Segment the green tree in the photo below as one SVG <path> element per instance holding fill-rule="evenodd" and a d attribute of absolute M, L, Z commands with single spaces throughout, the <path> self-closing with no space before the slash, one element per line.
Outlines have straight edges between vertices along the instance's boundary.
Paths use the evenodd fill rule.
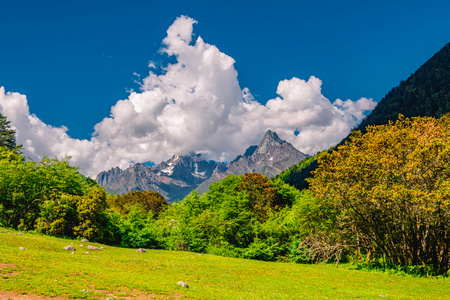
<path fill-rule="evenodd" d="M 408 119 L 401 116 L 397 122 L 378 126 L 369 126 L 365 135 L 358 131 L 352 134 L 349 141 L 330 154 L 320 156 L 318 169 L 314 173 L 310 188 L 320 200 L 323 207 L 330 207 L 335 211 L 338 224 L 341 243 L 366 249 L 369 256 L 385 257 L 389 263 L 405 266 L 412 265 L 430 265 L 441 274 L 450 269 L 450 132 L 450 114 L 437 119 L 428 117 Z"/>
<path fill-rule="evenodd" d="M 110 214 L 111 227 L 115 228 L 118 234 L 119 243 L 122 247 L 137 248 L 156 248 L 157 244 L 155 228 L 155 219 L 151 211 L 146 213 L 142 211 L 141 207 L 134 205 L 129 208 L 129 212 L 125 215 L 118 213 L 120 212 L 115 211 Z"/>
<path fill-rule="evenodd" d="M 36 221 L 35 227 L 38 232 L 50 235 L 65 237 L 74 237 L 73 228 L 78 224 L 77 215 L 77 196 L 65 194 L 59 195 L 55 193 L 51 195 L 49 199 L 43 202 L 40 207 L 39 217 Z"/>
<path fill-rule="evenodd" d="M 48 201 L 53 202 L 52 205 L 56 205 L 55 199 L 59 199 L 62 194 L 82 196 L 95 187 L 81 175 L 77 172 L 77 168 L 70 166 L 68 157 L 61 160 L 44 157 L 39 163 L 25 160 L 23 156 L 14 149 L 10 149 L 6 147 L 0 147 L 0 222 L 4 226 L 23 229 L 25 230 L 34 229 L 36 220 L 40 217 L 41 210 L 49 206 Z"/>
<path fill-rule="evenodd" d="M 106 211 L 107 207 L 106 198 L 106 194 L 103 188 L 97 188 L 92 190 L 86 195 L 80 196 L 76 196 L 76 204 L 78 219 L 78 225 L 73 228 L 76 236 L 80 236 L 91 240 L 102 241 L 107 239 L 106 232 L 107 226 L 108 228 Z"/>
<path fill-rule="evenodd" d="M 152 212 L 152 214 L 156 217 L 169 205 L 162 195 L 156 192 L 152 191 L 133 191 L 133 190 L 121 196 L 119 195 L 108 199 L 108 204 L 112 209 L 117 210 L 122 214 L 128 214 L 132 207 L 138 206 L 144 213 Z"/>
<path fill-rule="evenodd" d="M 252 241 L 253 217 L 248 205 L 249 199 L 245 193 L 237 190 L 237 185 L 242 182 L 242 176 L 230 175 L 221 181 L 211 184 L 208 192 L 199 197 L 195 191 L 186 197 L 182 202 L 173 204 L 161 214 L 157 223 L 158 237 L 161 243 L 166 249 L 202 252 L 232 256 L 238 256 L 234 248 L 239 247 L 245 247 Z"/>
<path fill-rule="evenodd" d="M 3 226 L 17 228 L 18 225 L 23 222 L 28 208 L 28 213 L 33 210 L 32 207 L 36 208 L 38 206 L 27 199 L 27 195 L 31 193 L 29 183 L 33 184 L 34 180 L 32 180 L 33 168 L 33 164 L 25 162 L 23 156 L 15 151 L 5 147 L 0 147 L 0 225 Z"/>
<path fill-rule="evenodd" d="M 162 213 L 156 223 L 156 232 L 161 245 L 166 249 L 177 250 L 187 250 L 227 256 L 259 259 L 266 260 L 274 260 L 278 257 L 289 255 L 293 239 L 298 238 L 299 227 L 291 210 L 291 205 L 297 201 L 302 196 L 299 191 L 280 180 L 269 181 L 266 177 L 256 174 L 248 174 L 244 176 L 230 175 L 221 181 L 211 184 L 208 192 L 199 197 L 196 192 L 191 193 L 184 201 L 172 205 Z"/>
<path fill-rule="evenodd" d="M 8 121 L 6 117 L 0 113 L 0 146 L 2 146 L 6 147 L 11 150 L 16 148 L 17 147 L 16 143 L 15 134 L 15 130 L 11 128 L 10 121 Z"/>
<path fill-rule="evenodd" d="M 258 220 L 262 222 L 268 218 L 269 212 L 278 210 L 287 205 L 291 205 L 293 200 L 289 197 L 285 197 L 281 191 L 281 187 L 288 188 L 284 187 L 279 181 L 278 183 L 280 191 L 273 185 L 272 181 L 269 181 L 268 178 L 258 173 L 246 173 L 241 182 L 237 187 L 237 190 L 246 193 L 250 199 L 249 204 L 252 211 Z"/>

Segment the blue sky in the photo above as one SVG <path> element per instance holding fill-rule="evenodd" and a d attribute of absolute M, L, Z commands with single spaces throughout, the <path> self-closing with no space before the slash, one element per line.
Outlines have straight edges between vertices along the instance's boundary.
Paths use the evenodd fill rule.
<path fill-rule="evenodd" d="M 277 88 L 280 82 L 295 77 L 307 81 L 311 75 L 321 80 L 321 94 L 332 102 L 338 99 L 355 101 L 363 97 L 378 101 L 392 88 L 404 80 L 450 40 L 450 1 L 182 1 L 2 1 L 0 24 L 0 85 L 8 92 L 15 92 L 27 97 L 30 114 L 35 114 L 43 123 L 55 127 L 66 126 L 70 137 L 76 139 L 89 139 L 94 132 L 94 126 L 110 115 L 118 100 L 129 98 L 129 90 L 140 91 L 137 82 L 149 75 L 149 61 L 161 66 L 175 60 L 173 56 L 169 61 L 166 53 L 161 53 L 167 29 L 183 14 L 198 22 L 193 25 L 192 45 L 199 36 L 207 43 L 233 59 L 240 89 L 248 88 L 254 100 L 264 105 L 270 99 L 277 98 Z"/>

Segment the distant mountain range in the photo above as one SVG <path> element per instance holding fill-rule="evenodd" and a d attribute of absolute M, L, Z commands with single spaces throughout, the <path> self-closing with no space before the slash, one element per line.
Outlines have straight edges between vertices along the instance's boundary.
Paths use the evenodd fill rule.
<path fill-rule="evenodd" d="M 97 183 L 108 191 L 123 194 L 133 190 L 152 190 L 161 194 L 169 203 L 178 199 L 182 199 L 195 188 L 201 194 L 207 191 L 210 184 L 232 174 L 242 174 L 256 172 L 268 177 L 272 177 L 302 160 L 307 156 L 285 141 L 280 139 L 276 133 L 268 130 L 259 145 L 251 146 L 242 154 L 228 164 L 207 160 L 203 160 L 201 154 L 192 154 L 184 156 L 174 156 L 167 161 L 160 163 L 157 167 L 140 164 L 136 164 L 124 170 L 116 167 L 98 174 L 96 178 Z"/>

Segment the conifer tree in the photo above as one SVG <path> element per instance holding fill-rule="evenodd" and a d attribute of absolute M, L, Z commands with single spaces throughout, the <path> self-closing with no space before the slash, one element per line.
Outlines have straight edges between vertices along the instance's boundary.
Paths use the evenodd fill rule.
<path fill-rule="evenodd" d="M 0 113 L 0 146 L 4 146 L 11 150 L 16 148 L 16 142 L 15 135 L 16 131 L 15 130 L 11 128 L 10 123 L 5 116 Z"/>

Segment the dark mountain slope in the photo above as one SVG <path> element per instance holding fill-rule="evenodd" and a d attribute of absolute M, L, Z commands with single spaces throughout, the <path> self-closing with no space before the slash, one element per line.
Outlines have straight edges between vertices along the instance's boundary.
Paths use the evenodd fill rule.
<path fill-rule="evenodd" d="M 407 117 L 424 116 L 428 116 L 437 118 L 445 113 L 450 112 L 450 43 L 445 46 L 431 58 L 406 80 L 401 82 L 399 86 L 394 88 L 382 99 L 369 116 L 368 115 L 356 129 L 363 131 L 368 125 L 379 125 L 388 123 L 390 121 L 395 121 L 400 113 Z M 316 155 L 293 166 L 279 175 L 284 181 L 300 189 L 307 188 L 308 184 L 307 180 L 311 174 L 317 167 Z M 331 151 L 335 149 L 334 147 L 326 151 Z M 348 137 L 341 142 L 342 144 Z"/>
<path fill-rule="evenodd" d="M 357 129 L 362 130 L 369 125 L 376 125 L 385 124 L 396 119 L 400 113 L 407 117 L 424 116 L 428 116 L 437 118 L 445 113 L 450 112 L 450 43 L 448 43 L 413 74 L 406 81 L 402 81 L 399 86 L 392 89 L 379 103 L 368 117 L 364 119 Z"/>

